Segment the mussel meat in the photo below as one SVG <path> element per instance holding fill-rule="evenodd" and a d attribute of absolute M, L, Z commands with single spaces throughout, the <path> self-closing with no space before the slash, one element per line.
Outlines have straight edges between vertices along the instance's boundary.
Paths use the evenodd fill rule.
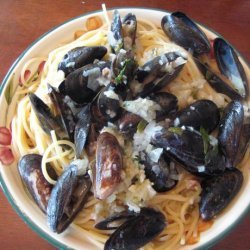
<path fill-rule="evenodd" d="M 53 186 L 45 179 L 41 168 L 42 156 L 37 154 L 27 154 L 22 157 L 19 161 L 18 165 L 18 169 L 21 177 L 27 188 L 34 200 L 43 212 L 46 213 L 46 210 Z M 51 178 L 55 178 L 56 174 L 53 169 L 48 165 L 47 169 L 49 174 Z"/>
<path fill-rule="evenodd" d="M 97 140 L 96 159 L 94 183 L 94 189 L 95 197 L 99 199 L 105 199 L 112 194 L 117 186 L 121 181 L 121 172 L 123 167 L 122 154 L 120 146 L 115 136 L 107 132 L 102 132 L 99 136 Z"/>
<path fill-rule="evenodd" d="M 124 49 L 127 50 L 132 50 L 133 46 L 135 43 L 136 34 L 137 26 L 137 22 L 135 14 L 129 13 L 122 19 L 122 28 L 124 40 Z"/>

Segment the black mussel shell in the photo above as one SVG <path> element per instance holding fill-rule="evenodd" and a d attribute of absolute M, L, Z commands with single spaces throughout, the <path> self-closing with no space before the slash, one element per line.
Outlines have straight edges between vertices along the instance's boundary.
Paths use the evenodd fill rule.
<path fill-rule="evenodd" d="M 158 104 L 160 105 L 161 109 L 160 111 L 156 111 L 156 120 L 159 121 L 165 118 L 174 114 L 175 114 L 178 109 L 178 100 L 176 96 L 170 93 L 164 92 L 159 92 L 155 93 L 152 93 L 149 97 L 150 99 L 154 101 Z"/>
<path fill-rule="evenodd" d="M 163 30 L 166 34 L 172 40 L 179 45 L 183 47 L 187 50 L 189 50 L 193 51 L 194 55 L 200 55 L 211 52 L 210 51 L 210 44 L 208 39 L 202 30 L 189 18 L 183 13 L 179 12 L 174 12 L 174 13 L 167 15 L 162 18 L 161 25 Z"/>
<path fill-rule="evenodd" d="M 237 154 L 235 158 L 234 164 L 232 165 L 236 166 L 241 162 L 243 158 L 250 143 L 250 124 L 244 124 L 242 130 L 240 138 L 239 146 Z"/>
<path fill-rule="evenodd" d="M 113 19 L 111 23 L 111 29 L 108 35 L 108 40 L 113 52 L 116 54 L 118 54 L 121 49 L 122 49 L 124 45 L 123 42 L 122 25 L 121 19 L 118 11 L 116 10 L 114 10 L 113 17 Z"/>
<path fill-rule="evenodd" d="M 116 230 L 105 243 L 104 250 L 134 250 L 138 249 L 142 247 L 154 239 L 158 235 L 162 232 L 167 225 L 165 218 L 163 214 L 151 208 L 142 208 L 140 212 L 137 216 L 128 220 L 119 227 Z"/>
<path fill-rule="evenodd" d="M 217 126 L 219 122 L 220 118 L 220 113 L 218 108 L 215 103 L 209 100 L 198 100 L 176 114 L 176 118 L 175 119 L 171 124 L 173 126 L 179 126 L 177 127 L 185 126 L 189 126 L 199 131 L 201 127 L 205 129 L 208 133 L 212 132 Z"/>
<path fill-rule="evenodd" d="M 164 156 L 162 154 L 160 157 L 158 161 L 159 162 L 155 162 L 150 159 L 148 155 L 146 155 L 144 160 L 142 160 L 142 164 L 143 163 L 145 167 L 144 169 L 146 177 L 153 183 L 153 188 L 158 192 L 165 192 L 175 187 L 178 182 L 177 175 L 178 177 L 178 173 L 174 163 L 170 163 L 170 159 L 166 161 Z"/>
<path fill-rule="evenodd" d="M 79 175 L 79 171 L 77 165 L 71 164 L 67 169 L 59 178 L 51 193 L 47 208 L 47 222 L 49 227 L 53 232 L 60 233 L 64 231 L 70 224 L 74 219 L 78 213 L 83 207 L 87 199 L 89 191 L 91 187 L 91 182 L 89 176 Z"/>
<path fill-rule="evenodd" d="M 45 133 L 49 135 L 52 130 L 54 130 L 57 136 L 61 139 L 69 139 L 69 135 L 68 131 L 62 124 L 59 118 L 58 120 L 57 117 L 53 115 L 50 109 L 39 97 L 32 93 L 29 93 L 29 97 L 31 104 L 32 107 L 39 121 L 41 126 Z"/>
<path fill-rule="evenodd" d="M 200 214 L 202 219 L 207 221 L 213 219 L 217 215 L 224 209 L 227 207 L 230 202 L 236 195 L 239 191 L 242 185 L 243 181 L 243 175 L 238 169 L 234 168 L 230 170 L 226 170 L 223 174 L 208 179 L 204 179 L 201 184 L 202 189 L 200 205 Z"/>
<path fill-rule="evenodd" d="M 120 105 L 121 97 L 116 93 L 115 84 L 111 83 L 104 88 L 103 88 L 100 94 L 99 95 L 97 102 L 97 106 L 99 111 L 106 121 L 113 121 L 117 118 L 120 113 L 121 108 Z"/>
<path fill-rule="evenodd" d="M 89 131 L 91 124 L 91 104 L 88 104 L 82 109 L 78 115 L 79 118 L 76 124 L 74 136 L 74 141 L 76 148 L 76 154 L 77 160 L 82 155 L 83 151 L 84 148 L 88 137 Z"/>
<path fill-rule="evenodd" d="M 59 63 L 58 70 L 62 70 L 65 74 L 65 76 L 66 76 L 75 70 L 88 64 L 93 63 L 95 59 L 99 59 L 98 60 L 102 59 L 107 52 L 107 48 L 103 46 L 97 46 L 87 47 L 83 46 L 85 47 L 77 47 L 71 50 L 64 56 L 63 60 Z"/>
<path fill-rule="evenodd" d="M 136 34 L 137 26 L 137 20 L 135 15 L 131 13 L 128 13 L 122 20 L 122 28 L 124 40 L 124 49 L 127 50 L 132 50 L 133 46 L 135 43 Z"/>
<path fill-rule="evenodd" d="M 67 132 L 68 134 L 68 138 L 70 138 L 72 142 L 73 140 L 73 136 L 75 127 L 75 123 L 73 114 L 70 107 L 69 107 L 67 102 L 64 100 L 64 96 L 56 91 L 52 86 L 48 84 L 48 89 L 50 98 L 54 106 L 56 114 L 56 118 L 57 116 L 59 120 L 62 127 L 64 128 L 66 134 Z"/>
<path fill-rule="evenodd" d="M 102 70 L 106 68 L 110 68 L 110 62 L 99 61 L 99 62 L 94 64 L 90 64 L 76 70 L 68 75 L 64 82 L 63 81 L 59 87 L 59 90 L 62 94 L 67 95 L 74 101 L 79 104 L 87 103 L 93 100 L 96 94 L 100 91 L 101 87 L 101 82 L 106 80 L 102 74 Z"/>
<path fill-rule="evenodd" d="M 247 77 L 243 67 L 240 61 L 239 60 L 237 55 L 233 48 L 223 39 L 221 38 L 216 38 L 214 41 L 214 52 L 217 63 L 220 70 L 222 74 L 226 76 L 231 82 L 234 87 L 235 90 L 245 99 L 247 99 L 249 94 L 249 89 Z"/>
<path fill-rule="evenodd" d="M 231 101 L 227 106 L 224 111 L 220 122 L 218 138 L 220 150 L 222 151 L 227 161 L 227 166 L 229 167 L 233 167 L 233 164 L 239 148 L 240 138 L 243 125 L 244 117 L 244 110 L 242 105 L 241 102 L 237 101 Z"/>
<path fill-rule="evenodd" d="M 226 164 L 223 156 L 218 149 L 218 146 L 212 146 L 209 141 L 210 140 L 203 137 L 208 137 L 193 129 L 187 127 L 183 128 L 175 127 L 170 127 L 170 128 L 159 131 L 154 134 L 151 140 L 152 144 L 156 146 L 164 149 L 166 154 L 172 159 L 182 165 L 184 169 L 197 176 L 210 176 L 217 175 L 225 171 Z"/>
<path fill-rule="evenodd" d="M 42 160 L 42 156 L 37 154 L 27 154 L 22 157 L 19 161 L 18 165 L 18 169 L 21 177 L 27 188 L 34 200 L 43 212 L 46 213 L 47 205 L 48 205 L 48 201 L 50 197 L 53 186 L 46 180 L 42 172 L 41 165 Z M 49 166 L 48 172 L 51 178 L 55 178 L 56 180 L 56 174 L 54 171 L 54 169 Z"/>
<path fill-rule="evenodd" d="M 171 52 L 158 56 L 146 63 L 141 67 L 137 68 L 136 77 L 139 82 L 144 85 L 142 91 L 138 95 L 142 97 L 146 97 L 150 93 L 159 91 L 178 76 L 186 62 L 186 58 L 181 53 L 177 52 Z M 169 63 L 168 67 L 165 66 Z M 172 66 L 171 72 L 169 71 Z M 177 59 L 179 61 L 177 64 Z"/>
<path fill-rule="evenodd" d="M 226 95 L 233 100 L 241 100 L 242 98 L 242 96 L 227 83 L 223 80 L 210 68 L 199 60 L 195 58 L 194 59 L 194 60 L 200 71 L 203 75 L 204 77 L 213 89 L 219 93 Z"/>

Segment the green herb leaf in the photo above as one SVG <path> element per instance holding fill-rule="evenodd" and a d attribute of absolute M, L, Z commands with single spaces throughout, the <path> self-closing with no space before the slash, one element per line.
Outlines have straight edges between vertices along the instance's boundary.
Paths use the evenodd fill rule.
<path fill-rule="evenodd" d="M 138 123 L 137 128 L 137 132 L 142 133 L 147 125 L 148 123 L 144 120 L 142 120 Z"/>
<path fill-rule="evenodd" d="M 204 147 L 204 153 L 207 154 L 209 147 L 210 143 L 209 142 L 209 135 L 206 130 L 202 127 L 201 126 L 200 131 L 203 141 Z"/>
<path fill-rule="evenodd" d="M 178 127 L 171 127 L 167 129 L 169 130 L 167 131 L 174 133 L 178 135 L 182 135 L 183 131 L 182 128 Z"/>
<path fill-rule="evenodd" d="M 14 74 L 13 74 L 9 82 L 8 83 L 4 94 L 5 96 L 6 101 L 9 106 L 11 102 L 13 97 L 13 84 Z"/>
<path fill-rule="evenodd" d="M 132 59 L 126 59 L 124 62 L 124 63 L 123 67 L 118 75 L 115 79 L 115 81 L 117 84 L 121 84 L 125 75 L 125 73 L 127 69 L 128 66 L 130 66 L 128 65 L 132 63 Z"/>

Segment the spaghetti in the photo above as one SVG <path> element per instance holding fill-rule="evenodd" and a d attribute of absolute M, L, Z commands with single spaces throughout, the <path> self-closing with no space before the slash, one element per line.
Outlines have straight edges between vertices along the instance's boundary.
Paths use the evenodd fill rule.
<path fill-rule="evenodd" d="M 193 244 L 199 241 L 200 233 L 210 228 L 213 223 L 201 221 L 199 213 L 199 205 L 201 190 L 200 182 L 192 175 L 180 169 L 179 181 L 176 187 L 169 191 L 162 193 L 154 192 L 148 179 L 146 179 L 142 168 L 132 159 L 131 144 L 120 135 L 120 144 L 124 144 L 126 149 L 123 156 L 124 162 L 125 179 L 123 184 L 119 187 L 117 192 L 106 200 L 102 201 L 95 199 L 93 195 L 89 197 L 85 206 L 74 221 L 74 227 L 81 231 L 98 249 L 102 249 L 111 232 L 98 230 L 94 227 L 95 223 L 115 212 L 123 211 L 128 205 L 132 207 L 138 205 L 153 207 L 162 212 L 167 219 L 168 225 L 157 238 L 145 246 L 145 250 L 155 249 L 159 250 L 176 249 L 182 245 Z M 57 89 L 64 78 L 62 72 L 58 71 L 58 65 L 67 52 L 75 47 L 102 45 L 109 48 L 107 38 L 110 22 L 105 11 L 105 23 L 93 30 L 84 30 L 83 34 L 75 40 L 60 46 L 49 53 L 48 58 L 33 58 L 22 67 L 21 76 L 22 88 L 18 90 L 19 100 L 16 112 L 12 122 L 13 148 L 18 157 L 28 154 L 35 153 L 43 155 L 42 164 L 42 169 L 44 176 L 49 183 L 55 184 L 55 181 L 50 178 L 46 169 L 46 164 L 51 163 L 59 177 L 75 156 L 75 146 L 71 141 L 57 139 L 55 131 L 51 131 L 51 137 L 43 131 L 26 94 L 30 92 L 36 93 L 46 104 L 53 108 L 47 94 L 47 82 Z M 135 59 L 141 65 L 158 55 L 176 50 L 187 54 L 188 58 L 187 62 L 179 76 L 164 89 L 178 97 L 179 108 L 183 108 L 197 100 L 206 98 L 216 103 L 218 107 L 224 108 L 228 102 L 228 98 L 224 95 L 216 92 L 210 87 L 196 66 L 191 56 L 182 48 L 171 42 L 159 26 L 145 19 L 138 19 L 135 47 Z M 42 61 L 46 61 L 44 68 L 40 75 L 36 75 L 36 69 Z M 133 185 L 131 181 L 135 175 L 143 177 L 139 184 Z M 249 155 L 250 148 L 239 167 L 243 169 Z M 29 78 L 25 77 L 27 69 L 31 70 Z M 138 199 L 143 199 L 143 204 L 136 203 Z M 136 193 L 145 193 L 137 198 Z M 110 49 L 106 57 L 111 53 Z"/>

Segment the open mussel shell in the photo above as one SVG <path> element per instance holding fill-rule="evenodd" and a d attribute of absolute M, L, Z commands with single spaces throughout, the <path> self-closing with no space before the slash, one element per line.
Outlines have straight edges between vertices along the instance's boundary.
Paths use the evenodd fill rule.
<path fill-rule="evenodd" d="M 71 164 L 66 170 L 59 178 L 51 193 L 47 208 L 47 223 L 49 227 L 53 232 L 60 233 L 64 231 L 70 224 L 74 219 L 78 213 L 83 207 L 87 199 L 89 191 L 91 187 L 91 182 L 89 176 L 85 175 L 80 175 L 77 165 Z"/>
<path fill-rule="evenodd" d="M 166 15 L 162 18 L 161 25 L 163 30 L 170 39 L 187 50 L 190 50 L 197 56 L 210 52 L 210 44 L 208 39 L 204 33 L 193 21 L 184 14 L 180 12 L 176 12 Z"/>
<path fill-rule="evenodd" d="M 219 127 L 219 131 L 218 138 L 219 146 L 225 157 L 227 161 L 228 167 L 233 167 L 234 165 L 233 164 L 239 148 L 240 138 L 244 120 L 244 110 L 242 105 L 241 102 L 237 101 L 231 101 L 224 110 L 223 113 L 220 123 Z"/>
<path fill-rule="evenodd" d="M 32 107 L 38 119 L 43 130 L 49 135 L 52 130 L 54 130 L 57 136 L 62 139 L 69 139 L 69 135 L 67 130 L 62 124 L 60 120 L 55 117 L 52 113 L 50 109 L 39 97 L 32 93 L 29 93 L 29 97 L 31 104 Z"/>
<path fill-rule="evenodd" d="M 159 104 L 162 110 L 156 111 L 156 120 L 158 121 L 162 120 L 167 117 L 172 115 L 175 114 L 178 109 L 178 100 L 176 96 L 170 93 L 164 92 L 156 92 L 158 93 L 154 93 L 150 94 L 149 98 Z"/>
<path fill-rule="evenodd" d="M 163 148 L 167 156 L 174 160 L 183 166 L 184 169 L 193 174 L 197 176 L 206 177 L 217 175 L 224 172 L 226 166 L 225 161 L 223 156 L 218 149 L 217 146 L 213 147 L 210 145 L 209 141 L 205 141 L 204 136 L 199 132 L 193 129 L 187 127 L 183 128 L 175 127 L 170 127 L 170 128 L 159 131 L 154 134 L 151 140 L 152 144 L 157 147 Z"/>
<path fill-rule="evenodd" d="M 82 155 L 88 136 L 91 124 L 91 104 L 87 104 L 80 112 L 78 115 L 79 118 L 76 124 L 74 135 L 74 141 L 76 149 L 76 154 L 77 160 Z"/>
<path fill-rule="evenodd" d="M 153 183 L 153 188 L 158 192 L 165 192 L 175 187 L 178 182 L 178 173 L 174 163 L 171 164 L 169 159 L 167 160 L 165 159 L 167 158 L 162 155 L 161 155 L 157 162 L 154 162 L 147 154 L 142 162 L 143 163 L 145 167 L 144 169 L 146 177 Z"/>
<path fill-rule="evenodd" d="M 146 97 L 149 94 L 160 90 L 168 84 L 178 76 L 186 62 L 186 57 L 181 53 L 176 51 L 174 52 L 169 52 L 162 55 L 158 56 L 144 64 L 143 66 L 138 68 L 136 73 L 136 77 L 139 83 L 144 84 L 142 91 L 138 95 L 142 97 Z"/>
<path fill-rule="evenodd" d="M 124 49 L 127 50 L 132 50 L 133 46 L 135 42 L 137 26 L 137 20 L 135 15 L 131 13 L 128 13 L 122 20 L 122 28 L 124 40 Z"/>
<path fill-rule="evenodd" d="M 174 120 L 170 125 L 173 126 L 179 126 L 177 127 L 185 126 L 189 126 L 199 131 L 201 127 L 205 129 L 208 133 L 212 132 L 217 126 L 219 122 L 220 118 L 220 113 L 218 108 L 215 103 L 209 100 L 198 100 L 176 114 L 176 118 Z"/>
<path fill-rule="evenodd" d="M 193 58 L 197 66 L 204 77 L 212 88 L 219 93 L 226 95 L 233 100 L 241 100 L 242 98 L 242 96 L 234 89 L 220 77 L 207 65 L 202 63 L 201 61 L 195 58 Z"/>
<path fill-rule="evenodd" d="M 120 53 L 119 52 L 123 47 L 123 39 L 122 28 L 122 24 L 119 12 L 116 10 L 114 10 L 113 17 L 113 19 L 111 23 L 111 28 L 108 35 L 108 40 L 113 52 L 116 54 Z"/>
<path fill-rule="evenodd" d="M 63 81 L 59 87 L 59 90 L 62 94 L 67 95 L 74 101 L 79 104 L 90 102 L 100 90 L 102 86 L 100 85 L 100 81 L 104 81 L 106 79 L 102 75 L 102 70 L 106 68 L 109 69 L 110 67 L 110 62 L 100 61 L 94 64 L 90 64 L 76 70 L 67 76 L 64 82 Z"/>
<path fill-rule="evenodd" d="M 84 47 L 77 47 L 67 52 L 64 56 L 61 62 L 59 63 L 58 70 L 62 70 L 65 74 L 65 76 L 66 76 L 75 70 L 88 64 L 93 63 L 95 59 L 99 59 L 98 60 L 102 59 L 107 52 L 107 48 L 103 46 L 96 46 L 88 47 L 82 46 Z"/>
<path fill-rule="evenodd" d="M 117 186 L 121 181 L 121 173 L 123 166 L 122 153 L 121 148 L 118 141 L 115 136 L 107 132 L 104 132 L 99 135 L 97 141 L 96 158 L 94 184 L 94 189 L 95 197 L 99 199 L 105 199 L 113 193 Z"/>
<path fill-rule="evenodd" d="M 201 218 L 204 220 L 210 220 L 220 213 L 223 209 L 227 207 L 230 202 L 236 195 L 239 191 L 242 185 L 243 181 L 243 176 L 240 170 L 234 168 L 230 170 L 226 170 L 223 174 L 206 179 L 203 180 L 201 184 L 202 189 L 200 205 L 200 209 L 199 207 Z"/>
<path fill-rule="evenodd" d="M 245 99 L 247 99 L 249 95 L 249 89 L 247 77 L 243 67 L 235 51 L 234 50 L 224 39 L 220 38 L 216 38 L 214 41 L 214 52 L 216 61 L 221 73 L 228 78 L 231 82 L 235 90 Z"/>
<path fill-rule="evenodd" d="M 46 212 L 48 201 L 50 197 L 53 186 L 46 180 L 42 172 L 41 165 L 42 160 L 42 156 L 37 154 L 27 154 L 22 157 L 19 161 L 18 165 L 18 169 L 21 177 L 27 188 L 34 200 L 43 212 L 46 213 Z M 53 168 L 49 168 L 48 172 L 52 178 L 56 178 L 56 174 L 53 169 Z"/>
<path fill-rule="evenodd" d="M 105 242 L 104 250 L 111 250 L 115 249 L 124 250 L 134 250 L 138 249 L 142 247 L 151 241 L 162 232 L 167 225 L 166 220 L 163 214 L 151 208 L 142 208 L 140 212 L 136 214 L 136 216 L 129 219 L 115 230 L 115 232 L 111 234 L 110 238 Z"/>
<path fill-rule="evenodd" d="M 60 122 L 61 125 L 65 132 L 66 133 L 68 134 L 67 137 L 68 138 L 72 141 L 73 141 L 73 136 L 75 127 L 75 123 L 73 114 L 70 108 L 67 103 L 64 99 L 64 96 L 56 91 L 52 86 L 48 84 L 48 89 L 50 98 L 54 106 L 56 114 L 56 116 Z"/>
<path fill-rule="evenodd" d="M 101 91 L 97 100 L 97 106 L 99 111 L 106 121 L 114 121 L 117 117 L 119 114 L 121 109 L 120 105 L 121 97 L 116 92 L 115 84 L 111 83 L 110 84 L 103 88 Z"/>

